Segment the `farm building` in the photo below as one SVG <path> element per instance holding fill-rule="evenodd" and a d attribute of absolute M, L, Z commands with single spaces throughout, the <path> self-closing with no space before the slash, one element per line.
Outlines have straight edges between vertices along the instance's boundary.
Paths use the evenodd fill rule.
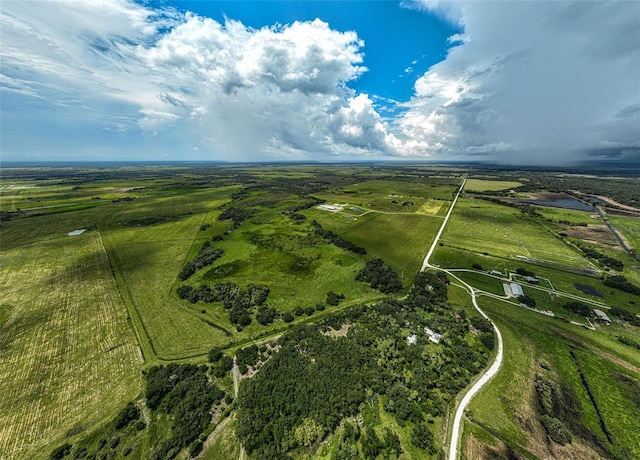
<path fill-rule="evenodd" d="M 436 332 L 425 326 L 424 331 L 429 337 L 429 340 L 436 344 L 440 342 L 440 341 L 443 337 L 443 335 Z"/>
<path fill-rule="evenodd" d="M 597 319 L 601 321 L 606 323 L 607 325 L 611 323 L 611 320 L 606 313 L 605 314 L 602 310 L 596 309 L 593 310 L 593 311 L 597 317 Z"/>
<path fill-rule="evenodd" d="M 335 204 L 333 205 L 328 205 L 324 204 L 322 205 L 317 206 L 317 209 L 321 210 L 334 212 L 341 211 L 342 211 L 343 207 Z"/>
<path fill-rule="evenodd" d="M 527 282 L 535 284 L 539 283 L 538 282 L 538 281 L 535 277 L 531 276 L 526 276 L 525 278 Z"/>
<path fill-rule="evenodd" d="M 516 297 L 523 296 L 524 294 L 523 290 L 521 285 L 516 283 L 510 283 L 510 287 L 511 289 L 512 295 Z"/>

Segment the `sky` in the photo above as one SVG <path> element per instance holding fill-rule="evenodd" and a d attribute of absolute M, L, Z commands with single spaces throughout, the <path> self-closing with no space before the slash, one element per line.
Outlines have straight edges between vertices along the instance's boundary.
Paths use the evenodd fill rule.
<path fill-rule="evenodd" d="M 0 161 L 380 161 L 486 161 L 509 165 L 571 165 L 593 160 L 640 164 L 640 1 L 442 1 L 438 0 L 268 1 L 132 1 L 128 0 L 60 1 L 3 0 L 0 4 Z"/>

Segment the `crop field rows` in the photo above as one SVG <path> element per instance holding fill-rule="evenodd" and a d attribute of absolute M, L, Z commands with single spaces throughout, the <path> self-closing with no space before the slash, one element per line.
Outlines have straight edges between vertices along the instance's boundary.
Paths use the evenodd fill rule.
<path fill-rule="evenodd" d="M 3 309 L 9 309 L 10 313 L 2 325 L 2 336 L 0 382 L 5 396 L 0 403 L 0 458 L 28 458 L 55 440 L 61 440 L 72 425 L 80 432 L 99 421 L 105 412 L 114 413 L 124 401 L 138 393 L 138 375 L 142 359 L 132 331 L 126 321 L 126 312 L 115 288 L 105 253 L 97 233 L 91 232 L 80 236 L 56 238 L 41 244 L 3 251 L 0 273 L 3 295 Z"/>

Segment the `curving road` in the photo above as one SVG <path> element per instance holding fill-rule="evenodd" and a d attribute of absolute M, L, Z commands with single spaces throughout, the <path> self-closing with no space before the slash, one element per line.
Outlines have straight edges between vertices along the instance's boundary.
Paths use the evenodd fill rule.
<path fill-rule="evenodd" d="M 432 269 L 443 271 L 454 278 L 468 290 L 472 298 L 472 302 L 474 306 L 482 316 L 491 322 L 498 339 L 498 349 L 493 363 L 466 393 L 460 402 L 456 410 L 452 428 L 448 459 L 455 460 L 458 458 L 458 446 L 460 441 L 462 417 L 467 406 L 473 397 L 498 371 L 502 363 L 503 357 L 503 342 L 501 334 L 494 322 L 481 310 L 477 303 L 476 294 L 476 289 L 471 286 L 457 277 L 451 271 L 434 266 L 429 263 L 430 258 L 435 249 L 458 199 L 458 198 L 464 187 L 467 179 L 464 179 L 440 228 L 424 260 L 421 270 Z"/>

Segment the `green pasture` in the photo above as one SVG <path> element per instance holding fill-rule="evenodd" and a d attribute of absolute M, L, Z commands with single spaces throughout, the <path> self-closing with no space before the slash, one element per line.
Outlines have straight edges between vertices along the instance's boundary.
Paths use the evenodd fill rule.
<path fill-rule="evenodd" d="M 436 248 L 431 258 L 431 263 L 444 268 L 470 268 L 476 263 L 481 265 L 484 270 L 497 270 L 507 277 L 509 272 L 514 273 L 519 267 L 533 272 L 538 276 L 545 279 L 540 281 L 539 287 L 552 287 L 556 290 L 581 297 L 587 301 L 594 301 L 603 303 L 611 307 L 618 306 L 634 312 L 640 313 L 640 302 L 631 294 L 610 288 L 604 285 L 600 277 L 592 276 L 559 270 L 555 270 L 516 260 L 489 256 L 445 246 Z M 595 296 L 584 293 L 577 289 L 576 284 L 588 286 L 597 290 L 602 296 Z M 474 286 L 495 293 L 499 292 L 483 288 L 482 279 L 469 283 Z M 567 302 L 573 300 L 568 298 L 558 296 L 559 302 Z M 526 282 L 522 282 L 523 287 L 530 286 Z M 531 286 L 531 290 L 535 291 L 535 286 Z M 564 312 L 557 312 L 566 316 Z M 549 294 L 545 294 L 547 299 Z"/>
<path fill-rule="evenodd" d="M 577 224 L 598 225 L 602 224 L 602 221 L 596 218 L 592 213 L 584 211 L 547 207 L 536 207 L 536 212 L 542 215 L 545 219 L 549 219 L 555 223 L 563 223 L 567 222 L 571 224 Z"/>
<path fill-rule="evenodd" d="M 616 340 L 615 334 L 603 327 L 594 332 L 492 299 L 481 297 L 480 305 L 498 325 L 503 335 L 505 350 L 503 365 L 497 376 L 475 397 L 470 406 L 474 419 L 493 433 L 497 433 L 506 444 L 515 444 L 525 449 L 533 448 L 525 439 L 533 440 L 531 432 L 527 433 L 527 426 L 517 421 L 530 419 L 535 413 L 533 386 L 533 374 L 540 371 L 536 364 L 542 360 L 551 363 L 551 375 L 571 388 L 580 402 L 582 413 L 580 423 L 591 431 L 615 455 L 627 452 L 637 457 L 640 447 L 637 441 L 637 408 L 629 404 L 628 385 L 640 385 L 640 375 L 622 366 L 637 366 L 640 354 L 631 352 Z M 613 443 L 609 443 L 599 421 L 598 410 L 608 431 L 614 434 Z M 595 400 L 596 409 L 580 376 L 580 369 L 584 375 Z M 540 450 L 540 445 L 534 442 L 537 456 L 546 456 Z M 632 383 L 619 378 L 620 374 L 626 376 Z"/>
<path fill-rule="evenodd" d="M 339 234 L 344 238 L 367 249 L 368 255 L 381 258 L 400 274 L 404 272 L 405 279 L 409 281 L 422 265 L 423 260 L 438 230 L 442 224 L 442 219 L 415 214 L 383 214 L 371 213 L 359 218 L 347 218 L 335 213 L 314 210 L 307 211 L 310 219 L 315 219 L 325 227 Z"/>
<path fill-rule="evenodd" d="M 533 220 L 523 215 L 519 210 L 505 206 L 481 200 L 475 200 L 462 198 L 457 201 L 456 207 L 442 236 L 441 242 L 446 246 L 509 259 L 514 259 L 518 256 L 537 259 L 584 268 L 590 264 L 579 254 Z"/>
<path fill-rule="evenodd" d="M 104 419 L 115 415 L 125 403 L 141 392 L 140 372 L 142 357 L 134 333 L 128 321 L 127 312 L 112 276 L 107 255 L 97 231 L 90 231 L 78 236 L 58 235 L 40 243 L 11 248 L 3 247 L 0 257 L 0 281 L 2 320 L 0 327 L 0 383 L 5 397 L 0 398 L 0 457 L 8 459 L 47 458 L 51 450 L 76 434 L 91 430 Z"/>
<path fill-rule="evenodd" d="M 607 219 L 611 225 L 627 239 L 637 253 L 640 253 L 640 218 L 616 216 L 608 215 Z"/>
<path fill-rule="evenodd" d="M 513 189 L 523 185 L 521 182 L 511 181 L 494 180 L 476 179 L 471 178 L 466 180 L 465 186 L 465 190 L 471 192 L 499 191 L 504 190 Z"/>
<path fill-rule="evenodd" d="M 363 301 L 378 295 L 365 283 L 355 281 L 355 274 L 364 267 L 364 257 L 342 249 L 310 235 L 312 228 L 309 222 L 293 221 L 276 210 L 263 209 L 259 215 L 251 219 L 220 241 L 211 244 L 215 247 L 223 249 L 226 253 L 212 265 L 197 272 L 187 283 L 196 287 L 203 283 L 212 285 L 218 282 L 232 281 L 244 288 L 250 283 L 267 285 L 271 290 L 266 302 L 280 311 L 289 311 L 299 307 L 309 307 L 326 301 L 326 293 L 332 290 L 346 295 L 345 302 Z M 229 321 L 228 314 L 220 304 L 198 304 L 192 308 L 205 310 L 207 315 L 217 324 L 232 332 L 234 339 L 244 340 L 260 333 L 266 328 L 254 322 L 239 333 Z M 285 325 L 278 323 L 276 327 Z"/>
<path fill-rule="evenodd" d="M 499 295 L 504 295 L 503 281 L 493 276 L 481 272 L 473 271 L 475 272 L 467 271 L 454 271 L 453 273 L 463 281 L 476 288 L 491 293 Z"/>
<path fill-rule="evenodd" d="M 316 193 L 314 195 L 331 203 L 347 203 L 373 210 L 389 212 L 418 212 L 431 215 L 446 215 L 447 205 L 446 201 L 451 201 L 458 187 L 450 185 L 443 185 L 434 183 L 428 179 L 423 180 L 414 180 L 397 181 L 387 180 L 371 180 L 339 189 Z"/>

